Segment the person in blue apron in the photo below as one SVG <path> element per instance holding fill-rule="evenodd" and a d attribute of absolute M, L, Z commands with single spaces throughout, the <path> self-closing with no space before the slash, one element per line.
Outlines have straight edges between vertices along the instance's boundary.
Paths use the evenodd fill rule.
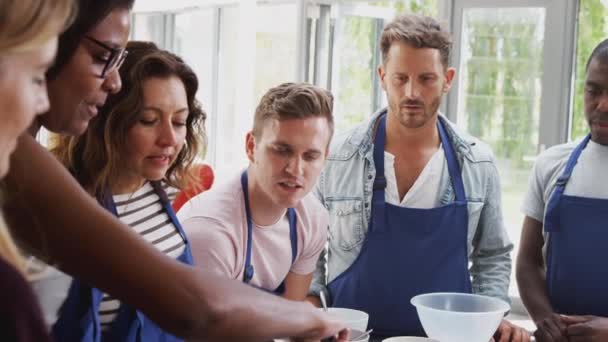
<path fill-rule="evenodd" d="M 310 300 L 318 302 L 319 291 L 329 295 L 332 306 L 357 309 L 369 313 L 368 329 L 374 329 L 374 338 L 408 335 L 426 336 L 410 299 L 415 295 L 432 292 L 449 292 L 476 293 L 508 300 L 511 244 L 506 233 L 502 217 L 499 179 L 490 149 L 476 139 L 456 129 L 437 109 L 443 95 L 449 89 L 456 70 L 447 66 L 450 47 L 450 36 L 435 19 L 416 15 L 403 15 L 390 22 L 383 31 L 380 43 L 383 63 L 379 68 L 380 81 L 387 95 L 388 108 L 380 110 L 369 119 L 332 143 L 327 165 L 321 175 L 316 192 L 330 213 L 329 237 L 327 254 L 322 254 L 312 285 Z M 522 329 L 503 320 L 495 336 L 502 341 L 528 341 L 529 335 Z"/>
<path fill-rule="evenodd" d="M 230 178 L 228 182 L 217 186 L 185 203 L 177 214 L 190 239 L 195 263 L 202 268 L 249 284 L 292 300 L 305 300 L 316 263 L 327 238 L 328 215 L 326 210 L 310 192 L 326 160 L 326 154 L 333 131 L 332 98 L 330 93 L 322 88 L 302 83 L 287 83 L 271 88 L 262 98 L 255 112 L 253 130 L 246 136 L 246 152 L 249 159 L 249 167 Z"/>
<path fill-rule="evenodd" d="M 175 214 L 165 190 L 169 185 L 178 187 L 188 179 L 187 167 L 191 164 L 201 144 L 198 139 L 200 123 L 205 115 L 196 102 L 196 75 L 178 56 L 159 49 L 152 43 L 128 42 L 127 49 L 131 53 L 120 71 L 124 85 L 121 92 L 110 98 L 97 117 L 91 120 L 89 130 L 82 136 L 62 140 L 53 151 L 60 157 L 71 156 L 63 160 L 84 187 L 94 193 L 101 205 L 161 252 L 185 264 L 193 265 L 189 242 Z M 161 329 L 140 311 L 75 278 L 70 287 L 67 298 L 61 307 L 58 320 L 53 326 L 53 335 L 59 341 L 177 341 L 182 340 Z"/>
<path fill-rule="evenodd" d="M 595 48 L 587 62 L 583 101 L 586 119 L 591 130 L 583 139 L 549 148 L 538 156 L 533 169 L 523 208 L 525 216 L 517 265 L 517 278 L 522 300 L 538 328 L 535 334 L 537 341 L 608 341 L 608 270 L 605 265 L 608 255 L 608 184 L 602 180 L 608 166 L 608 40 L 604 40 Z"/>

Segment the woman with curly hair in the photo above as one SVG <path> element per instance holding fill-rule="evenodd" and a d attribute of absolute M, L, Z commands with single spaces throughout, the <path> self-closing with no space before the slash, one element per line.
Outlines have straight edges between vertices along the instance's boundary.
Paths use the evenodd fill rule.
<path fill-rule="evenodd" d="M 122 89 L 117 93 L 108 97 L 106 104 L 90 122 L 87 131 L 82 136 L 63 136 L 52 150 L 76 178 L 105 208 L 162 252 L 186 264 L 193 264 L 189 244 L 170 204 L 165 189 L 170 186 L 178 188 L 192 182 L 189 167 L 204 145 L 203 124 L 206 116 L 195 97 L 198 87 L 197 75 L 179 57 L 148 42 L 128 42 L 127 49 L 129 54 L 120 70 Z M 61 340 L 73 340 L 75 333 L 97 332 L 106 340 L 138 340 L 130 334 L 138 333 L 143 341 L 175 339 L 151 322 L 140 312 L 121 304 L 119 300 L 101 291 L 74 280 L 54 329 L 55 336 Z M 89 323 L 96 329 L 74 329 L 82 319 L 81 313 L 91 313 Z M 137 323 L 138 319 L 148 320 L 142 324 Z"/>

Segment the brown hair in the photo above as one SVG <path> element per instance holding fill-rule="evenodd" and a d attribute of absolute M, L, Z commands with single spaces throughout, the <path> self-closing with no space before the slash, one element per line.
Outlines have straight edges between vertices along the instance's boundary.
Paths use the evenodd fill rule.
<path fill-rule="evenodd" d="M 330 130 L 330 139 L 333 134 L 334 127 L 333 116 L 333 95 L 326 89 L 305 83 L 284 83 L 268 90 L 262 98 L 255 111 L 252 133 L 254 137 L 260 138 L 264 124 L 269 119 L 285 120 L 298 118 L 321 117 L 325 117 L 328 122 Z"/>
<path fill-rule="evenodd" d="M 187 132 L 185 144 L 168 170 L 165 176 L 165 181 L 172 186 L 180 188 L 196 180 L 196 176 L 188 171 L 197 154 L 203 154 L 206 141 L 204 126 L 206 115 L 195 97 L 198 87 L 198 79 L 190 67 L 179 57 L 167 51 L 158 49 L 154 43 L 133 41 L 126 44 L 129 54 L 119 72 L 123 83 L 120 93 L 110 96 L 95 118 L 91 120 L 89 127 L 84 135 L 77 137 L 64 136 L 56 139 L 52 151 L 88 191 L 99 196 L 123 171 L 128 132 L 137 122 L 143 106 L 143 84 L 145 80 L 154 77 L 164 78 L 176 75 L 183 83 L 186 91 L 189 113 L 186 123 Z"/>
<path fill-rule="evenodd" d="M 450 34 L 436 19 L 426 16 L 411 14 L 397 16 L 394 20 L 387 24 L 382 33 L 380 42 L 383 64 L 386 64 L 388 57 L 388 53 L 392 44 L 396 42 L 403 42 L 415 48 L 430 48 L 439 50 L 442 63 L 444 67 L 448 66 L 452 41 Z"/>

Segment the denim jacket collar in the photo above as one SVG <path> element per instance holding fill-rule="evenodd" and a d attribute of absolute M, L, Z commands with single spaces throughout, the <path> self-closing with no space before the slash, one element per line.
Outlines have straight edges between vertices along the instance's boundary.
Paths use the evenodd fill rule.
<path fill-rule="evenodd" d="M 367 120 L 366 124 L 357 126 L 353 131 L 347 132 L 350 136 L 341 148 L 333 150 L 329 157 L 330 159 L 339 160 L 345 160 L 349 159 L 358 151 L 362 157 L 371 160 L 373 152 L 373 140 L 377 120 L 382 114 L 386 113 L 387 109 L 386 107 L 376 112 Z M 449 137 L 460 160 L 465 157 L 472 161 L 476 161 L 476 157 L 472 152 L 470 146 L 476 145 L 477 139 L 461 131 L 440 112 L 438 118 L 444 123 Z"/>

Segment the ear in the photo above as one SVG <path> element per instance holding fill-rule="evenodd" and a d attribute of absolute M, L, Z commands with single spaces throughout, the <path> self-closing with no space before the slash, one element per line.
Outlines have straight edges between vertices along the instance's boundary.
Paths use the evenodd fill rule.
<path fill-rule="evenodd" d="M 255 162 L 254 156 L 255 146 L 256 146 L 255 139 L 251 131 L 247 133 L 246 138 L 246 153 L 248 158 L 251 163 Z"/>
<path fill-rule="evenodd" d="M 451 88 L 453 79 L 454 79 L 456 73 L 455 68 L 451 67 L 450 67 L 446 69 L 444 76 L 444 83 L 442 91 L 446 94 Z"/>
<path fill-rule="evenodd" d="M 378 68 L 378 72 L 380 83 L 381 86 L 384 91 L 386 91 L 386 87 L 385 80 L 386 72 L 382 63 Z"/>

